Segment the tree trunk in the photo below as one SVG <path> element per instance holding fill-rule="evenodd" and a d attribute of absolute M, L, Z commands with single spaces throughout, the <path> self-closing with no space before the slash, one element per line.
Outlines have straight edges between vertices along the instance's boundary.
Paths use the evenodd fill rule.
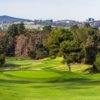
<path fill-rule="evenodd" d="M 66 62 L 67 63 L 68 71 L 71 72 L 71 68 L 70 63 Z M 66 61 L 66 57 L 67 56 L 63 55 L 64 61 Z"/>
<path fill-rule="evenodd" d="M 96 72 L 98 71 L 95 65 L 93 63 L 93 71 Z"/>
<path fill-rule="evenodd" d="M 70 64 L 66 65 L 68 66 L 68 71 L 71 72 L 71 68 Z"/>

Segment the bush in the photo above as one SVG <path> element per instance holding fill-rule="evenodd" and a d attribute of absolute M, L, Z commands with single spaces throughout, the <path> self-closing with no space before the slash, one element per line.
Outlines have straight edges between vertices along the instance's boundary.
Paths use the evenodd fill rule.
<path fill-rule="evenodd" d="M 98 55 L 97 53 L 96 59 L 94 63 L 94 64 L 99 72 L 100 70 L 100 52 Z"/>
<path fill-rule="evenodd" d="M 5 55 L 4 54 L 0 54 L 0 64 L 4 64 L 5 62 Z"/>
<path fill-rule="evenodd" d="M 42 48 L 43 49 L 40 49 L 36 50 L 36 59 L 41 59 L 47 57 L 48 53 L 47 51 Z"/>
<path fill-rule="evenodd" d="M 36 57 L 36 52 L 34 50 L 30 50 L 28 54 L 32 59 L 35 59 Z"/>
<path fill-rule="evenodd" d="M 40 59 L 44 58 L 48 56 L 48 51 L 47 51 L 43 48 L 38 48 L 35 50 L 30 50 L 28 54 L 30 58 L 31 57 L 33 59 Z"/>

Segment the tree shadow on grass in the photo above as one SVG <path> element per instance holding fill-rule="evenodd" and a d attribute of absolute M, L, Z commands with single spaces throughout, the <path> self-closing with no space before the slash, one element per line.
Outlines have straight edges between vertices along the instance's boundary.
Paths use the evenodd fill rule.
<path fill-rule="evenodd" d="M 46 81 L 45 83 L 49 83 L 48 87 L 47 85 L 41 85 L 43 84 L 36 86 L 28 86 L 31 88 L 53 88 L 57 89 L 70 90 L 75 90 L 84 89 L 88 89 L 92 88 L 96 86 L 100 86 L 100 81 L 94 81 L 90 79 L 86 78 L 73 78 L 69 79 L 59 79 L 50 81 Z"/>
<path fill-rule="evenodd" d="M 12 80 L 0 79 L 0 85 L 1 83 L 6 84 L 12 84 L 10 83 L 17 84 L 24 84 L 35 83 L 34 81 L 21 80 Z"/>
<path fill-rule="evenodd" d="M 23 64 L 25 65 L 17 64 L 3 64 L 5 65 L 0 65 L 0 71 L 4 70 L 4 71 L 8 69 L 11 71 L 12 71 L 17 68 L 19 69 L 17 70 L 21 70 L 22 68 L 21 69 L 22 66 L 28 66 L 31 64 Z M 32 68 L 30 67 L 24 68 L 24 67 L 23 68 L 24 71 L 24 69 L 28 70 L 26 69 L 28 68 Z"/>
<path fill-rule="evenodd" d="M 68 78 L 62 76 L 58 77 L 48 78 L 27 78 L 19 76 L 12 75 L 8 74 L 3 74 L 6 76 L 10 78 L 13 78 L 11 79 L 0 79 L 0 83 L 17 83 L 21 84 L 36 83 L 43 83 L 58 84 L 62 84 L 71 85 L 69 86 L 74 85 L 80 85 L 84 86 L 91 85 L 95 85 L 93 86 L 99 85 L 100 87 L 100 81 L 99 80 L 95 81 L 97 80 L 93 80 L 88 78 L 83 77 L 75 78 L 70 78 L 66 79 Z M 14 80 L 15 79 L 17 80 Z"/>
<path fill-rule="evenodd" d="M 46 80 L 42 79 L 45 81 L 40 81 L 40 79 L 34 79 L 33 77 L 33 80 L 29 80 L 21 78 L 20 79 L 16 79 L 15 81 L 14 76 L 13 77 L 11 76 L 13 79 L 0 79 L 0 86 L 4 86 L 4 87 L 8 86 L 6 87 L 13 86 L 15 84 L 23 84 L 21 85 L 27 84 L 31 84 L 26 88 L 34 88 L 39 89 L 48 88 L 53 89 L 51 88 L 56 89 L 71 90 L 72 90 L 87 89 L 92 88 L 96 86 L 100 86 L 100 81 L 96 81 L 86 78 L 74 78 L 66 79 L 62 78 L 61 80 L 61 78 L 53 79 L 48 80 L 48 79 Z M 34 84 L 35 82 L 35 86 Z"/>
<path fill-rule="evenodd" d="M 70 90 L 75 90 L 79 89 L 77 90 L 82 89 L 88 89 L 92 87 L 88 86 L 84 86 L 86 87 L 73 85 L 72 86 L 66 85 L 68 86 L 64 85 L 52 85 L 46 86 L 40 85 L 38 86 L 27 86 L 30 88 L 40 88 L 38 89 L 45 88 L 52 88 L 57 89 Z"/>
<path fill-rule="evenodd" d="M 52 68 L 44 68 L 44 70 L 46 70 L 46 71 L 51 71 L 57 73 L 61 75 L 61 77 L 55 79 L 55 80 L 49 80 L 48 83 L 67 83 L 71 85 L 71 84 L 73 85 L 73 84 L 78 84 L 79 85 L 80 84 L 81 85 L 82 84 L 82 85 L 100 85 L 100 81 L 98 80 L 98 81 L 94 80 L 90 78 L 86 78 L 86 75 L 85 76 L 84 75 L 83 76 L 78 76 L 78 74 L 77 73 L 69 72 L 68 71 L 61 71 L 61 70 L 52 69 Z M 77 76 L 74 77 L 73 75 L 77 75 Z M 73 77 L 72 79 L 71 77 Z M 67 75 L 68 75 L 68 78 Z M 68 74 L 69 74 L 69 75 Z M 79 74 L 80 75 L 80 74 Z M 72 76 L 71 76 L 72 75 Z M 70 76 L 70 77 L 69 76 Z"/>
<path fill-rule="evenodd" d="M 54 87 L 57 88 L 58 88 L 62 87 L 66 89 L 69 87 L 69 89 L 77 89 L 83 86 L 83 88 L 87 88 L 91 86 L 100 86 L 100 80 L 94 80 L 90 78 L 83 75 L 81 76 L 79 76 L 80 74 L 71 73 L 66 71 L 61 71 L 52 69 L 46 70 L 48 69 L 43 69 L 47 71 L 52 71 L 57 73 L 61 75 L 59 76 L 58 76 L 50 78 L 27 78 L 19 76 L 12 75 L 5 73 L 1 73 L 6 71 L 0 71 L 0 73 L 5 75 L 7 77 L 11 79 L 7 80 L 9 79 L 0 79 L 0 83 L 8 84 L 12 83 L 13 84 L 23 84 L 38 83 L 42 83 L 40 84 L 44 83 L 47 83 L 52 85 L 51 87 L 55 86 Z M 36 86 L 36 88 L 42 88 L 47 86 Z M 56 86 L 55 84 L 60 85 L 62 86 L 58 86 L 56 87 Z M 65 84 L 64 85 L 64 86 L 61 85 Z M 33 88 L 35 88 L 34 85 Z M 67 76 L 68 74 L 68 78 Z M 75 78 L 74 76 L 75 74 Z M 14 80 L 15 79 L 17 80 Z"/>
<path fill-rule="evenodd" d="M 0 65 L 0 66 L 4 68 L 5 67 L 20 67 L 22 65 L 18 64 L 3 64 L 5 65 Z"/>

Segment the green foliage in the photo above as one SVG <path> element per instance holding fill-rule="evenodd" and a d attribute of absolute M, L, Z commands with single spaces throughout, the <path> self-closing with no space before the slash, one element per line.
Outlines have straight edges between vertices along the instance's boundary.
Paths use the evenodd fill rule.
<path fill-rule="evenodd" d="M 100 44 L 100 31 L 97 29 L 92 28 L 88 23 L 85 23 L 84 27 L 76 28 L 75 28 L 72 30 L 74 34 L 74 37 L 78 39 L 77 40 L 83 44 L 84 48 L 84 50 L 82 50 L 86 53 L 85 54 L 84 62 L 89 64 L 93 64 L 97 53 L 98 53 Z"/>
<path fill-rule="evenodd" d="M 98 53 L 96 57 L 96 59 L 94 63 L 94 64 L 99 72 L 100 70 L 100 53 Z"/>
<path fill-rule="evenodd" d="M 62 29 L 56 28 L 58 29 L 53 30 L 49 37 L 48 41 L 46 43 L 46 47 L 50 49 L 50 54 L 51 56 L 56 55 L 57 56 L 60 52 L 60 48 L 59 50 L 60 46 L 60 45 L 63 41 L 68 40 L 70 41 L 73 40 L 73 35 L 71 34 L 69 30 Z"/>
<path fill-rule="evenodd" d="M 10 26 L 9 27 L 7 32 L 9 36 L 16 37 L 14 36 L 18 35 L 18 29 L 16 24 L 14 24 Z"/>
<path fill-rule="evenodd" d="M 52 31 L 52 27 L 50 26 L 47 26 L 43 27 L 43 32 L 48 33 L 48 34 Z"/>
<path fill-rule="evenodd" d="M 71 31 L 64 29 L 55 29 L 50 35 L 50 36 L 47 43 L 47 47 L 49 48 L 51 56 L 57 56 L 59 55 L 63 56 L 64 59 L 67 63 L 68 64 L 76 62 L 82 62 L 80 61 L 84 58 L 84 54 L 86 53 L 81 54 L 84 50 L 83 51 L 83 47 L 81 43 L 81 42 L 78 41 L 78 39 L 76 39 Z"/>
<path fill-rule="evenodd" d="M 37 49 L 36 52 L 36 59 L 41 59 L 47 57 L 48 53 L 48 51 L 43 48 L 39 48 L 41 49 Z"/>
<path fill-rule="evenodd" d="M 64 56 L 64 59 L 68 62 L 66 63 L 70 63 L 81 62 L 81 61 L 84 57 L 83 47 L 79 44 L 81 43 L 77 43 L 79 42 L 72 40 L 74 41 L 65 41 L 61 43 L 60 48 L 61 51 L 63 56 Z"/>
<path fill-rule="evenodd" d="M 71 28 L 71 30 L 75 30 L 79 29 L 78 25 L 73 25 Z"/>
<path fill-rule="evenodd" d="M 90 24 L 91 23 L 85 22 L 84 25 L 84 27 L 88 28 L 86 27 L 91 27 Z"/>
<path fill-rule="evenodd" d="M 29 52 L 29 55 L 31 58 L 38 59 L 46 57 L 49 55 L 52 57 L 50 58 L 55 58 L 58 56 L 63 56 L 64 59 L 67 63 L 68 64 L 77 62 L 80 63 L 84 61 L 84 63 L 93 64 L 97 54 L 100 50 L 100 30 L 92 28 L 88 23 L 85 23 L 84 26 L 80 27 L 79 27 L 76 25 L 75 25 L 69 29 L 55 28 L 54 29 L 50 26 L 45 26 L 42 31 L 38 30 L 30 30 L 26 32 L 25 28 L 23 23 L 21 23 L 17 25 L 16 24 L 12 25 L 8 28 L 8 34 L 5 36 L 0 38 L 0 53 L 6 52 L 4 53 L 11 56 L 13 55 L 14 56 L 16 45 L 16 40 L 18 35 L 26 33 L 26 37 L 29 38 L 29 42 L 30 47 L 28 49 L 28 43 L 25 44 Z M 24 51 L 24 50 L 25 49 L 21 50 Z M 25 42 L 27 41 L 26 39 Z M 32 51 L 29 51 L 30 50 Z"/>
<path fill-rule="evenodd" d="M 4 53 L 5 55 L 9 56 L 13 56 L 15 51 L 14 52 L 15 48 L 15 40 L 12 36 L 8 36 L 7 34 L 1 37 L 0 38 L 0 54 Z"/>
<path fill-rule="evenodd" d="M 18 34 L 25 34 L 26 30 L 24 24 L 25 23 L 21 23 L 17 26 L 18 30 Z"/>
<path fill-rule="evenodd" d="M 21 24 L 13 24 L 10 26 L 9 27 L 7 32 L 9 36 L 10 36 L 14 37 L 21 34 L 25 34 L 26 30 L 25 32 L 25 27 L 23 23 L 19 23 Z"/>
<path fill-rule="evenodd" d="M 34 50 L 30 50 L 28 53 L 29 56 L 33 59 L 37 58 L 36 57 L 36 51 Z"/>
<path fill-rule="evenodd" d="M 40 59 L 44 58 L 48 56 L 48 50 L 42 45 L 44 44 L 39 44 L 39 43 L 33 47 L 34 48 L 29 51 L 29 56 L 33 59 Z"/>
<path fill-rule="evenodd" d="M 5 55 L 4 54 L 0 54 L 0 64 L 4 64 L 5 62 Z"/>

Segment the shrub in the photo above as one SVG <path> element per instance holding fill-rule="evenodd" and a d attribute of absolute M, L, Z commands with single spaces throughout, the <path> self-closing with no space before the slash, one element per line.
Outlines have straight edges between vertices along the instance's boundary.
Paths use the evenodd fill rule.
<path fill-rule="evenodd" d="M 28 54 L 32 59 L 35 59 L 36 58 L 36 54 L 35 50 L 30 50 Z"/>
<path fill-rule="evenodd" d="M 36 50 L 36 59 L 41 59 L 47 57 L 48 53 L 47 51 L 42 48 L 40 50 L 40 48 Z"/>
<path fill-rule="evenodd" d="M 99 72 L 100 70 L 100 53 L 98 53 L 96 57 L 96 59 L 94 63 L 94 64 Z"/>
<path fill-rule="evenodd" d="M 5 55 L 4 54 L 0 54 L 0 64 L 4 64 L 5 62 Z"/>
<path fill-rule="evenodd" d="M 30 50 L 28 54 L 30 58 L 31 57 L 33 59 L 40 59 L 44 58 L 48 56 L 48 51 L 43 48 L 38 48 L 35 50 Z"/>

